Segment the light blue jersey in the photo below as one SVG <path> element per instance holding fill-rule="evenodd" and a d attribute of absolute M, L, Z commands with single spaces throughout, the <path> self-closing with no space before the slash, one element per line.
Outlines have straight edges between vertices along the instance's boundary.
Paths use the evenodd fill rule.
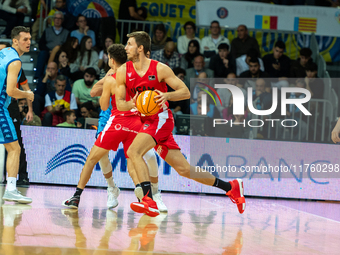
<path fill-rule="evenodd" d="M 101 110 L 100 114 L 99 115 L 98 127 L 96 135 L 96 139 L 100 133 L 104 128 L 106 125 L 106 124 L 110 117 L 112 108 L 111 102 L 111 98 L 110 96 L 110 101 L 109 108 L 105 111 Z"/>
<path fill-rule="evenodd" d="M 9 114 L 8 110 L 8 106 L 11 102 L 11 97 L 8 96 L 6 91 L 7 87 L 8 67 L 13 61 L 21 61 L 18 52 L 14 48 L 10 47 L 11 48 L 5 48 L 0 51 L 0 131 L 0 144 L 4 144 L 12 142 L 17 140 L 17 136 L 13 122 Z M 17 81 L 18 82 L 21 75 L 21 69 L 18 76 Z"/>

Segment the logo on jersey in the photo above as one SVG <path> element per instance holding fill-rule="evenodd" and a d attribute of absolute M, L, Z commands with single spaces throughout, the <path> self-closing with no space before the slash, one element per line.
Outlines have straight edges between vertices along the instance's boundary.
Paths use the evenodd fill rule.
<path fill-rule="evenodd" d="M 128 73 L 127 72 L 128 77 L 131 77 L 132 73 L 132 72 Z"/>
<path fill-rule="evenodd" d="M 116 130 L 119 130 L 123 127 L 119 124 L 116 124 L 115 127 Z"/>
<path fill-rule="evenodd" d="M 131 81 L 135 80 L 135 78 L 134 78 L 130 79 L 128 80 Z"/>
<path fill-rule="evenodd" d="M 163 151 L 162 146 L 158 146 L 157 150 L 155 151 L 160 155 L 161 155 Z"/>
<path fill-rule="evenodd" d="M 149 81 L 151 81 L 156 80 L 156 79 L 155 75 L 151 75 L 149 76 L 148 77 Z"/>
<path fill-rule="evenodd" d="M 143 129 L 144 130 L 145 130 L 151 125 L 147 124 L 144 124 Z"/>

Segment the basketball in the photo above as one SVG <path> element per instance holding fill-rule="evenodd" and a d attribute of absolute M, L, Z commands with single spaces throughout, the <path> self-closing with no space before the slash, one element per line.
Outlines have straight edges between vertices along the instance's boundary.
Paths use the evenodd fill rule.
<path fill-rule="evenodd" d="M 154 91 L 150 90 L 145 90 L 147 91 L 143 91 L 137 98 L 136 102 L 136 106 L 139 112 L 147 116 L 150 116 L 156 114 L 160 109 L 160 107 L 156 102 L 154 97 L 158 95 L 159 94 Z"/>

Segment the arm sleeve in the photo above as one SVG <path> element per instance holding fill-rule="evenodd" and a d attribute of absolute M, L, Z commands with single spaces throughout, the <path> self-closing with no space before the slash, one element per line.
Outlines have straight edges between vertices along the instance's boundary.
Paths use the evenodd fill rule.
<path fill-rule="evenodd" d="M 76 101 L 75 96 L 72 92 L 71 94 L 70 105 L 70 109 L 73 110 L 77 110 L 78 109 Z"/>
<path fill-rule="evenodd" d="M 45 107 L 52 106 L 52 103 L 48 94 L 46 94 L 45 97 Z"/>
<path fill-rule="evenodd" d="M 72 89 L 72 94 L 70 95 L 72 95 L 79 98 L 79 91 L 78 86 L 79 82 L 77 81 L 75 82 L 74 83 Z"/>
<path fill-rule="evenodd" d="M 73 62 L 75 63 L 71 63 L 70 66 L 70 72 L 73 73 L 74 73 L 79 70 L 80 64 L 80 56 L 78 55 L 77 59 Z"/>
<path fill-rule="evenodd" d="M 90 62 L 90 63 L 87 67 L 86 65 L 86 69 L 88 67 L 93 67 L 96 71 L 98 75 L 100 71 L 100 70 L 98 66 L 99 59 L 98 57 L 98 53 L 96 51 L 92 51 Z"/>
<path fill-rule="evenodd" d="M 186 35 L 182 36 L 181 36 L 178 38 L 177 45 L 178 52 L 181 54 L 185 54 L 187 51 L 188 45 L 185 45 L 185 40 L 184 36 Z"/>
<path fill-rule="evenodd" d="M 5 0 L 2 4 L 2 10 L 3 10 L 10 13 L 15 14 L 17 12 L 16 9 L 17 8 L 10 7 L 11 0 Z"/>

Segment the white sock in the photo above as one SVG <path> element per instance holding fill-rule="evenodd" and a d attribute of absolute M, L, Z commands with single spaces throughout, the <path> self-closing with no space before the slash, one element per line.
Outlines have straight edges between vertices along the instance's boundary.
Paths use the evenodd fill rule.
<path fill-rule="evenodd" d="M 108 178 L 106 178 L 107 184 L 108 182 L 108 187 L 115 187 L 116 186 L 113 179 L 113 176 L 112 176 Z"/>
<path fill-rule="evenodd" d="M 8 177 L 7 180 L 7 184 L 6 188 L 8 191 L 12 191 L 16 190 L 16 183 L 17 179 L 14 177 Z"/>
<path fill-rule="evenodd" d="M 152 190 L 152 194 L 154 194 L 158 193 L 158 182 L 156 183 L 151 183 Z"/>

